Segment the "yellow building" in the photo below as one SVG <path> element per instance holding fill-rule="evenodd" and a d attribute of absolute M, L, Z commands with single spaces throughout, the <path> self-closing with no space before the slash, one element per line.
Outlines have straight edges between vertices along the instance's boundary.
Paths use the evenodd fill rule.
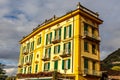
<path fill-rule="evenodd" d="M 28 80 L 26 79 L 33 80 L 65 80 L 63 79 L 70 80 L 99 80 L 100 76 L 100 52 L 99 47 L 100 43 L 99 26 L 103 22 L 99 17 L 98 13 L 96 13 L 86 8 L 79 3 L 78 2 L 77 9 L 71 11 L 60 17 L 58 17 L 54 16 L 54 17 L 48 20 L 47 20 L 34 29 L 33 30 L 32 32 L 21 40 L 20 41 L 21 46 L 20 49 L 20 53 L 17 77 L 18 75 L 18 80 Z"/>

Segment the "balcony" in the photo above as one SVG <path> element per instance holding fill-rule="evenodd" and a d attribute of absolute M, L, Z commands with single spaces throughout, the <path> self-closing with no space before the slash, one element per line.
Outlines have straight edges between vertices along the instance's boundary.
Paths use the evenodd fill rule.
<path fill-rule="evenodd" d="M 53 44 L 58 43 L 61 41 L 61 37 L 60 36 L 56 36 L 52 41 Z"/>
<path fill-rule="evenodd" d="M 64 50 L 62 54 L 59 55 L 63 58 L 72 56 L 71 55 L 71 50 Z"/>
<path fill-rule="evenodd" d="M 39 62 L 38 58 L 36 61 L 35 59 L 35 63 L 39 63 Z"/>
<path fill-rule="evenodd" d="M 18 66 L 20 68 L 22 68 L 23 64 L 21 63 L 19 63 Z"/>
<path fill-rule="evenodd" d="M 92 70 L 85 68 L 83 72 L 84 77 L 85 76 L 89 75 L 94 76 L 99 76 L 100 77 L 101 76 L 101 72 L 96 70 Z"/>
<path fill-rule="evenodd" d="M 28 53 L 28 51 L 26 50 L 22 52 L 24 53 L 22 54 L 27 55 Z"/>
<path fill-rule="evenodd" d="M 49 61 L 50 59 L 50 57 L 49 56 L 45 56 L 41 59 L 44 61 Z"/>
<path fill-rule="evenodd" d="M 28 61 L 27 60 L 26 65 L 31 65 L 31 63 L 32 62 Z"/>
<path fill-rule="evenodd" d="M 87 31 L 85 31 L 84 34 L 83 38 L 86 39 L 90 40 L 91 41 L 100 42 L 100 40 L 101 40 L 99 36 L 95 36 L 97 35 L 91 33 Z"/>

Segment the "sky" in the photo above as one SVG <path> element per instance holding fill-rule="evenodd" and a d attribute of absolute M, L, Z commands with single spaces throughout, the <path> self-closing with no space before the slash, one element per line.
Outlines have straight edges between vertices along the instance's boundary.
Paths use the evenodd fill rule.
<path fill-rule="evenodd" d="M 20 48 L 19 42 L 22 38 L 24 36 L 28 35 L 33 29 L 33 28 L 37 27 L 37 25 L 42 23 L 45 19 L 49 19 L 50 18 L 54 16 L 52 15 L 61 16 L 67 13 L 66 12 L 76 9 L 76 6 L 79 1 L 83 6 L 95 12 L 97 12 L 101 15 L 98 17 L 104 21 L 102 25 L 100 25 L 100 29 L 101 41 L 100 46 L 101 56 L 101 60 L 105 58 L 108 55 L 119 48 L 120 44 L 120 20 L 119 11 L 120 13 L 120 0 L 0 0 L 0 63 L 2 63 L 6 65 L 5 69 L 8 75 L 11 75 L 9 76 L 16 74 L 17 70 L 18 59 L 19 55 L 19 46 Z"/>

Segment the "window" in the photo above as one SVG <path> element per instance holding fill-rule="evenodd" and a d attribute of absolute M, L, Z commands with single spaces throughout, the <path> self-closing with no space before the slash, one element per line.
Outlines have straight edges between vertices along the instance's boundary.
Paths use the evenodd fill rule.
<path fill-rule="evenodd" d="M 54 52 L 55 54 L 60 53 L 60 45 L 56 45 L 58 46 L 54 46 Z"/>
<path fill-rule="evenodd" d="M 22 50 L 23 53 L 27 52 L 26 51 L 26 46 L 24 46 Z"/>
<path fill-rule="evenodd" d="M 92 38 L 96 38 L 97 37 L 95 33 L 95 29 L 93 27 L 92 30 Z"/>
<path fill-rule="evenodd" d="M 37 73 L 38 69 L 38 64 L 36 64 L 35 69 L 35 73 Z"/>
<path fill-rule="evenodd" d="M 65 27 L 64 28 L 64 39 L 69 38 L 71 37 L 72 33 L 72 25 L 70 24 L 69 26 Z"/>
<path fill-rule="evenodd" d="M 87 35 L 88 35 L 88 24 L 84 23 L 84 34 Z"/>
<path fill-rule="evenodd" d="M 92 33 L 94 36 L 95 33 L 95 29 L 93 27 L 92 29 Z"/>
<path fill-rule="evenodd" d="M 44 63 L 44 71 L 49 71 L 50 67 L 50 62 L 46 63 Z"/>
<path fill-rule="evenodd" d="M 39 38 L 37 40 L 37 45 L 41 44 L 41 39 L 42 39 L 40 35 Z"/>
<path fill-rule="evenodd" d="M 70 69 L 70 59 L 66 60 L 62 60 L 62 67 L 63 71 L 65 69 Z"/>
<path fill-rule="evenodd" d="M 88 59 L 84 59 L 84 68 L 88 69 Z"/>
<path fill-rule="evenodd" d="M 57 39 L 61 39 L 61 28 L 60 28 L 56 30 L 55 31 L 55 41 Z"/>
<path fill-rule="evenodd" d="M 95 54 L 96 54 L 96 47 L 93 43 L 92 45 L 92 53 Z"/>
<path fill-rule="evenodd" d="M 88 73 L 88 65 L 89 67 L 88 63 L 88 59 L 85 58 L 84 61 L 84 72 L 87 73 Z"/>
<path fill-rule="evenodd" d="M 29 61 L 28 60 L 28 56 L 25 57 L 25 62 Z"/>
<path fill-rule="evenodd" d="M 31 42 L 31 46 L 30 51 L 34 50 L 34 42 L 35 41 Z"/>
<path fill-rule="evenodd" d="M 64 51 L 66 54 L 70 54 L 71 50 L 71 42 L 67 42 L 69 43 L 65 43 L 64 46 Z"/>
<path fill-rule="evenodd" d="M 54 70 L 57 70 L 58 68 L 58 60 L 54 61 Z"/>
<path fill-rule="evenodd" d="M 30 43 L 27 43 L 27 51 L 29 52 L 30 47 Z"/>
<path fill-rule="evenodd" d="M 31 66 L 29 66 L 28 69 L 28 73 L 31 73 Z"/>
<path fill-rule="evenodd" d="M 84 23 L 84 31 L 88 31 L 88 24 L 86 23 Z"/>
<path fill-rule="evenodd" d="M 33 54 L 30 54 L 29 57 L 29 62 L 32 63 Z"/>
<path fill-rule="evenodd" d="M 26 67 L 24 67 L 24 74 L 26 74 Z"/>
<path fill-rule="evenodd" d="M 32 67 L 30 65 L 29 69 L 29 73 L 31 73 Z"/>
<path fill-rule="evenodd" d="M 23 69 L 22 70 L 21 68 L 20 73 L 23 73 Z"/>
<path fill-rule="evenodd" d="M 95 66 L 96 62 L 93 61 L 92 66 L 92 70 L 95 70 L 96 67 Z"/>
<path fill-rule="evenodd" d="M 46 35 L 46 45 L 49 44 L 51 44 L 52 40 L 52 32 Z"/>
<path fill-rule="evenodd" d="M 84 51 L 88 51 L 88 42 L 84 41 Z"/>
<path fill-rule="evenodd" d="M 51 48 L 46 48 L 45 51 L 45 58 L 50 58 L 51 52 Z"/>
<path fill-rule="evenodd" d="M 96 67 L 96 62 L 94 60 L 92 63 L 92 71 L 93 75 L 96 75 L 97 74 Z"/>

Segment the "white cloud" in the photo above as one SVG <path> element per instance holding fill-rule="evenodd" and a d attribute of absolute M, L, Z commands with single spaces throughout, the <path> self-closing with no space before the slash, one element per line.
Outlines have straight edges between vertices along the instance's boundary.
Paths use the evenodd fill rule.
<path fill-rule="evenodd" d="M 17 68 L 9 68 L 7 69 L 3 69 L 5 70 L 7 75 L 9 76 L 13 76 L 16 75 L 17 71 Z"/>

